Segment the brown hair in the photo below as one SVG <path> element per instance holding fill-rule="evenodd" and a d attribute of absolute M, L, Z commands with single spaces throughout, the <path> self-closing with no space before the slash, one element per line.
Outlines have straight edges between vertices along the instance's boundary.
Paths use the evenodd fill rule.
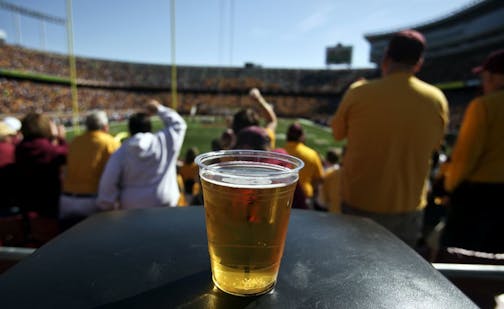
<path fill-rule="evenodd" d="M 299 122 L 294 122 L 288 127 L 287 134 L 287 141 L 304 142 L 304 132 L 303 128 Z"/>
<path fill-rule="evenodd" d="M 235 134 L 238 134 L 240 130 L 249 126 L 259 126 L 260 123 L 259 116 L 253 109 L 247 108 L 246 109 L 242 109 L 235 114 L 234 115 L 233 119 L 232 128 Z"/>
<path fill-rule="evenodd" d="M 423 55 L 424 51 L 426 48 L 426 41 L 423 35 L 419 32 L 414 30 L 409 29 L 398 32 L 394 35 L 389 42 L 386 52 L 386 56 L 399 63 L 410 65 L 415 65 L 420 59 Z"/>
<path fill-rule="evenodd" d="M 188 164 L 192 164 L 193 163 L 195 158 L 199 153 L 199 151 L 197 147 L 192 147 L 188 149 L 187 150 L 185 156 L 184 163 Z"/>
<path fill-rule="evenodd" d="M 22 120 L 22 124 L 21 131 L 23 135 L 23 138 L 27 139 L 42 138 L 51 138 L 52 136 L 51 128 L 50 123 L 50 119 L 46 116 L 40 113 L 36 113 L 32 112 L 27 114 Z"/>

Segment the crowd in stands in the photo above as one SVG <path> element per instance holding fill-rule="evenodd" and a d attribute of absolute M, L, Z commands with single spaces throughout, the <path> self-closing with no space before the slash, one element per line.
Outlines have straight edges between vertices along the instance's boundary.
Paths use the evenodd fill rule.
<path fill-rule="evenodd" d="M 178 67 L 179 101 L 178 110 L 183 114 L 188 113 L 193 106 L 198 106 L 198 114 L 230 114 L 236 106 L 240 106 L 241 94 L 254 87 L 273 92 L 275 96 L 273 101 L 277 114 L 283 117 L 310 117 L 325 125 L 329 120 L 327 115 L 333 112 L 342 89 L 358 76 L 374 74 L 373 70 L 344 70 L 340 71 L 328 70 L 291 70 L 273 69 L 267 70 L 251 68 L 222 68 Z M 78 93 L 79 111 L 85 111 L 97 108 L 118 111 L 127 111 L 140 102 L 144 101 L 154 92 L 166 102 L 170 102 L 169 83 L 166 79 L 168 66 L 147 65 L 78 58 L 77 67 L 79 82 Z M 0 114 L 8 114 L 21 115 L 29 111 L 42 111 L 48 113 L 57 113 L 61 118 L 71 119 L 72 102 L 69 85 L 45 84 L 31 81 L 0 78 L 3 91 L 0 98 Z M 63 77 L 68 75 L 68 57 L 35 51 L 14 46 L 4 45 L 0 47 L 0 68 L 5 69 L 41 73 Z M 144 90 L 131 90 L 131 87 L 144 87 Z M 92 84 L 96 87 L 86 87 Z M 116 88 L 106 88 L 112 85 Z"/>
<path fill-rule="evenodd" d="M 42 111 L 63 118 L 70 118 L 72 113 L 72 100 L 69 86 L 46 84 L 30 81 L 25 81 L 0 78 L 0 85 L 3 91 L 0 95 L 0 114 L 11 114 L 20 116 L 30 111 Z M 83 112 L 94 109 L 103 109 L 109 111 L 120 111 L 126 113 L 146 100 L 155 93 L 151 91 L 133 91 L 125 89 L 111 89 L 83 87 L 78 87 L 78 94 L 79 110 Z M 196 105 L 198 114 L 203 115 L 227 115 L 232 114 L 233 110 L 240 107 L 244 104 L 242 95 L 230 93 L 221 94 L 179 93 L 178 102 L 178 110 L 183 114 L 189 114 L 192 107 Z M 296 96 L 280 95 L 275 97 L 275 109 L 278 115 L 285 117 L 311 117 L 327 118 L 327 110 L 334 110 L 335 98 L 328 97 Z M 155 92 L 156 97 L 160 97 L 166 102 L 171 102 L 171 93 L 167 90 L 162 92 Z"/>
<path fill-rule="evenodd" d="M 332 94 L 341 92 L 346 86 L 359 76 L 372 77 L 375 73 L 375 69 L 347 70 L 322 70 L 288 69 L 239 68 L 213 67 L 179 66 L 177 70 L 177 87 L 183 91 L 239 91 L 243 92 L 254 87 L 260 88 L 264 91 L 276 93 L 295 93 L 300 94 L 308 92 L 318 94 Z M 171 88 L 170 75 L 170 66 L 111 61 L 76 57 L 77 80 L 84 85 L 95 85 L 134 88 L 142 87 L 147 88 Z M 0 68 L 51 75 L 65 78 L 69 76 L 69 62 L 67 56 L 33 50 L 5 44 L 0 46 Z"/>

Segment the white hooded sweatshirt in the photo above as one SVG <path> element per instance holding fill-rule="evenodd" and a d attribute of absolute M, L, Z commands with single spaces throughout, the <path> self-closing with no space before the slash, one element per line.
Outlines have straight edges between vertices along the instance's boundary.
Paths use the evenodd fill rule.
<path fill-rule="evenodd" d="M 187 128 L 185 121 L 177 112 L 164 106 L 158 106 L 158 114 L 166 127 L 155 133 L 138 133 L 126 140 L 116 152 L 109 159 L 100 180 L 97 202 L 99 208 L 103 210 L 140 208 L 170 206 L 176 207 L 180 194 L 176 177 L 176 164 L 184 139 Z"/>

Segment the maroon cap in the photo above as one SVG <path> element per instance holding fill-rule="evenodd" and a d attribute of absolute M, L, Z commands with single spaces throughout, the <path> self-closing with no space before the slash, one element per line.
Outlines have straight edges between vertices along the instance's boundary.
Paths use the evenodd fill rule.
<path fill-rule="evenodd" d="M 239 131 L 237 136 L 236 141 L 235 149 L 244 149 L 263 150 L 267 150 L 270 143 L 270 139 L 265 129 L 258 126 L 249 126 Z"/>
<path fill-rule="evenodd" d="M 426 41 L 424 37 L 420 32 L 413 30 L 404 30 L 397 33 L 392 37 L 386 50 L 386 55 L 393 60 L 397 62 L 406 64 L 415 65 L 422 56 L 424 51 L 426 47 Z"/>
<path fill-rule="evenodd" d="M 504 49 L 500 49 L 502 50 L 495 51 L 489 54 L 483 63 L 483 64 L 477 67 L 473 68 L 472 72 L 476 74 L 478 74 L 482 72 L 483 71 L 487 71 L 493 73 L 504 74 Z"/>

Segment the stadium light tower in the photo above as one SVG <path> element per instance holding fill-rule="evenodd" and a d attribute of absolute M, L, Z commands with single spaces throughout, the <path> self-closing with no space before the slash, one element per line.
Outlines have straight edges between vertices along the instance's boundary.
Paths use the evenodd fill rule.
<path fill-rule="evenodd" d="M 20 23 L 19 15 L 23 15 L 39 20 L 42 24 L 42 29 L 46 29 L 45 28 L 45 22 L 49 22 L 54 24 L 65 25 L 66 21 L 64 18 L 59 17 L 50 15 L 33 10 L 0 0 L 0 8 L 15 13 L 15 25 L 18 44 L 22 44 L 22 33 Z M 43 42 L 43 46 L 45 46 L 45 31 L 43 30 L 41 33 L 41 42 Z"/>
<path fill-rule="evenodd" d="M 175 34 L 176 34 L 175 28 L 176 24 L 176 0 L 170 0 L 170 19 L 171 41 L 171 63 L 172 61 L 171 68 L 171 92 L 172 108 L 176 110 L 178 105 L 177 90 L 177 78 L 176 55 L 176 38 Z"/>
<path fill-rule="evenodd" d="M 76 81 L 77 77 L 76 68 L 76 61 L 73 48 L 73 33 L 72 10 L 72 0 L 67 0 L 66 5 L 66 9 L 67 17 L 66 21 L 67 31 L 67 38 L 69 56 L 70 78 L 71 93 L 72 103 L 72 109 L 73 113 L 72 120 L 75 133 L 79 133 L 79 119 L 78 98 L 77 85 Z"/>

